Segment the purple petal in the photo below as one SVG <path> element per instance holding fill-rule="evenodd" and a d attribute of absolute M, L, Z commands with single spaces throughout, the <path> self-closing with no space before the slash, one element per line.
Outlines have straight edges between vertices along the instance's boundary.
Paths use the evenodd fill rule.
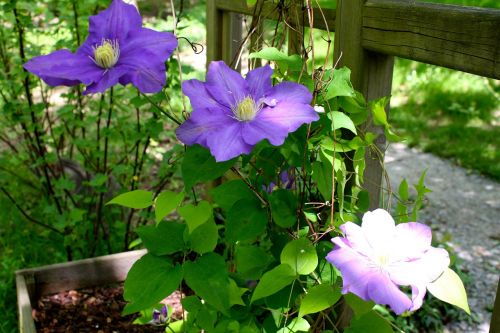
<path fill-rule="evenodd" d="M 121 0 L 113 0 L 110 6 L 105 10 L 94 16 L 89 16 L 89 37 L 99 39 L 105 38 L 108 39 L 116 39 L 121 43 L 131 30 L 141 29 L 142 25 L 142 19 L 136 7 L 132 5 L 128 4 Z"/>
<path fill-rule="evenodd" d="M 244 139 L 247 144 L 254 145 L 261 141 L 265 139 L 269 140 L 272 145 L 279 146 L 283 144 L 288 134 L 288 128 L 278 123 L 274 123 L 263 121 L 253 120 L 255 121 L 242 122 L 242 134 Z"/>
<path fill-rule="evenodd" d="M 141 28 L 139 29 L 130 31 L 130 32 L 126 39 L 121 46 L 121 56 L 133 56 L 139 58 L 147 58 L 145 52 L 148 54 L 155 54 L 153 55 L 164 62 L 168 59 L 178 45 L 178 42 L 175 36 L 169 32 L 160 32 L 145 28 Z"/>
<path fill-rule="evenodd" d="M 114 67 L 106 71 L 102 75 L 96 82 L 89 85 L 87 87 L 83 94 L 85 95 L 93 93 L 101 93 L 118 83 L 121 76 L 122 76 L 126 73 L 126 69 L 122 68 Z"/>
<path fill-rule="evenodd" d="M 229 110 L 224 111 L 222 108 L 210 109 L 203 108 L 192 111 L 190 118 L 178 127 L 176 131 L 176 135 L 181 142 L 188 145 L 199 144 L 207 148 L 208 148 L 207 137 L 218 135 L 218 131 L 225 128 L 224 124 L 228 122 L 237 121 L 231 118 L 231 111 Z"/>
<path fill-rule="evenodd" d="M 394 242 L 395 230 L 395 222 L 389 213 L 382 209 L 377 209 L 373 211 L 365 213 L 362 219 L 362 228 L 366 238 L 371 247 L 377 252 L 385 252 L 387 253 L 391 251 L 391 247 Z"/>
<path fill-rule="evenodd" d="M 272 89 L 271 76 L 273 72 L 272 68 L 268 65 L 254 69 L 248 72 L 246 79 L 249 89 L 250 93 L 254 98 L 257 101 Z"/>
<path fill-rule="evenodd" d="M 253 122 L 266 123 L 266 127 L 275 126 L 278 130 L 281 128 L 286 128 L 286 133 L 278 133 L 286 137 L 287 134 L 296 130 L 303 124 L 310 123 L 319 119 L 318 115 L 310 105 L 306 104 L 301 104 L 291 101 L 286 100 L 280 102 L 274 107 L 267 106 L 260 110 Z"/>
<path fill-rule="evenodd" d="M 242 127 L 240 121 L 235 121 L 231 122 L 228 122 L 214 135 L 207 136 L 207 144 L 212 154 L 218 162 L 226 161 L 236 157 L 242 154 L 248 154 L 252 151 L 253 146 L 246 143 L 243 138 L 241 131 Z"/>
<path fill-rule="evenodd" d="M 381 272 L 378 274 L 374 274 L 370 277 L 367 288 L 369 298 L 379 304 L 384 304 L 389 305 L 394 312 L 398 315 L 410 310 L 412 307 L 412 302 L 407 295 L 400 290 L 397 285 L 393 283 L 385 273 Z"/>
<path fill-rule="evenodd" d="M 205 87 L 205 83 L 195 79 L 190 80 L 182 82 L 182 89 L 183 93 L 189 97 L 192 107 L 194 110 L 198 109 L 215 107 L 219 108 L 223 106 L 216 101 L 208 92 Z"/>
<path fill-rule="evenodd" d="M 26 63 L 23 67 L 28 71 L 38 76 L 48 84 L 52 86 L 61 85 L 73 86 L 79 83 L 90 84 L 100 79 L 103 69 L 94 64 L 88 57 L 74 54 L 66 49 L 62 49 L 47 55 L 39 56 L 33 58 Z"/>
<path fill-rule="evenodd" d="M 236 106 L 238 102 L 244 99 L 249 94 L 246 81 L 242 78 L 240 74 L 230 68 L 222 61 L 212 61 L 209 66 L 206 78 L 206 84 L 205 86 L 211 96 L 221 104 L 230 108 Z"/>
<path fill-rule="evenodd" d="M 269 105 L 273 105 L 273 99 L 277 102 L 284 101 L 291 103 L 310 104 L 312 100 L 312 95 L 306 87 L 297 83 L 286 81 L 273 87 L 269 94 L 266 98 L 265 103 Z"/>
<path fill-rule="evenodd" d="M 377 272 L 376 269 L 366 256 L 364 256 L 351 248 L 348 242 L 345 238 L 337 237 L 331 240 L 338 246 L 327 255 L 326 259 L 341 271 L 343 282 L 343 293 L 351 292 L 368 302 L 369 296 L 367 292 L 367 285 L 372 275 Z"/>
<path fill-rule="evenodd" d="M 401 258 L 401 260 L 407 259 L 408 260 L 414 258 L 420 258 L 424 252 L 428 250 L 431 245 L 432 233 L 430 228 L 423 224 L 415 222 L 410 222 L 406 223 L 402 223 L 396 226 L 395 243 L 392 250 L 393 254 L 393 257 Z"/>
<path fill-rule="evenodd" d="M 165 66 L 164 62 L 155 55 L 148 51 L 143 51 L 141 58 L 131 53 L 120 56 L 120 60 L 112 70 L 119 71 L 123 73 L 119 81 L 123 85 L 131 83 L 139 89 L 143 93 L 155 93 L 161 91 L 166 82 Z"/>

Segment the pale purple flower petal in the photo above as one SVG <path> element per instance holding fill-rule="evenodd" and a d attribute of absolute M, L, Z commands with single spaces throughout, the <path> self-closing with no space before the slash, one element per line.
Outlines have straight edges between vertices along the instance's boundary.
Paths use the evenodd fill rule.
<path fill-rule="evenodd" d="M 410 222 L 406 223 L 402 223 L 396 226 L 395 233 L 395 241 L 393 250 L 396 256 L 402 259 L 409 259 L 421 257 L 424 252 L 428 250 L 431 244 L 432 234 L 431 228 L 421 223 Z"/>
<path fill-rule="evenodd" d="M 289 133 L 298 129 L 302 124 L 312 122 L 320 118 L 309 104 L 312 97 L 305 87 L 294 83 L 286 84 L 277 89 L 276 97 L 270 102 L 266 102 L 267 95 L 275 93 L 275 89 L 271 85 L 270 77 L 273 72 L 269 66 L 251 71 L 248 75 L 246 80 L 238 73 L 222 62 L 218 61 L 210 63 L 206 83 L 195 80 L 186 81 L 183 85 L 183 92 L 190 98 L 193 109 L 191 116 L 177 131 L 178 139 L 188 145 L 196 143 L 209 149 L 218 162 L 231 159 L 241 154 L 246 154 L 250 153 L 254 145 L 265 139 L 275 146 L 282 145 Z M 290 87 L 289 97 L 283 88 Z"/>
<path fill-rule="evenodd" d="M 392 310 L 398 314 L 408 311 L 414 311 L 421 307 L 426 291 L 427 285 L 439 277 L 450 263 L 449 256 L 445 249 L 431 247 L 431 233 L 428 227 L 416 222 L 412 222 L 396 226 L 391 216 L 384 210 L 379 209 L 364 214 L 361 228 L 350 221 L 339 227 L 346 237 L 336 237 L 331 240 L 336 245 L 326 258 L 341 271 L 344 285 L 343 292 L 351 292 L 366 300 L 372 300 L 379 304 L 389 305 Z M 412 291 L 411 299 L 398 286 L 410 286 Z"/>
<path fill-rule="evenodd" d="M 395 283 L 391 281 L 387 274 L 382 273 L 374 274 L 367 280 L 369 281 L 367 287 L 368 298 L 379 304 L 389 305 L 394 312 L 398 315 L 410 310 L 412 307 L 412 302 L 405 293 L 402 292 Z"/>
<path fill-rule="evenodd" d="M 362 219 L 362 228 L 368 242 L 375 251 L 382 252 L 387 252 L 391 250 L 390 247 L 392 244 L 396 230 L 394 221 L 388 212 L 382 209 L 376 209 L 376 210 L 365 213 Z"/>

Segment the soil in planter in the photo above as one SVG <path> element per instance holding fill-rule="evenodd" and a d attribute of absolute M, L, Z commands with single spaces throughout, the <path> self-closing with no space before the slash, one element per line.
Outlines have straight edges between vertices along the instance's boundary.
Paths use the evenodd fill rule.
<path fill-rule="evenodd" d="M 122 333 L 126 332 L 141 333 L 154 333 L 165 332 L 165 327 L 149 325 L 136 325 L 132 324 L 138 315 L 130 315 L 122 317 L 121 313 L 126 303 L 123 298 L 123 285 L 98 287 L 67 291 L 43 297 L 38 301 L 38 307 L 34 309 L 32 314 L 36 324 L 37 332 L 50 333 L 74 333 L 79 332 L 108 333 Z M 182 309 L 180 305 L 180 293 L 176 292 L 161 302 L 170 305 L 173 309 L 172 319 L 180 319 L 182 315 Z"/>

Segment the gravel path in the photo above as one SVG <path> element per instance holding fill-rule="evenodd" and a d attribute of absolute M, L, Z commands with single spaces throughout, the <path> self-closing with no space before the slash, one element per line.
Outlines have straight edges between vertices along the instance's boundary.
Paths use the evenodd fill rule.
<path fill-rule="evenodd" d="M 455 166 L 451 162 L 406 146 L 402 144 L 393 144 L 388 149 L 385 160 L 387 171 L 390 177 L 392 189 L 397 189 L 401 180 L 406 178 L 410 186 L 416 183 L 422 171 L 428 169 L 425 184 L 434 191 L 428 194 L 428 202 L 421 211 L 419 220 L 433 226 L 438 234 L 449 233 L 452 238 L 451 242 L 459 257 L 463 259 L 464 267 L 468 270 L 472 280 L 467 289 L 471 311 L 477 316 L 479 324 L 455 323 L 446 328 L 446 332 L 475 333 L 488 332 L 492 309 L 500 273 L 500 183 L 476 174 L 469 173 L 466 169 Z"/>

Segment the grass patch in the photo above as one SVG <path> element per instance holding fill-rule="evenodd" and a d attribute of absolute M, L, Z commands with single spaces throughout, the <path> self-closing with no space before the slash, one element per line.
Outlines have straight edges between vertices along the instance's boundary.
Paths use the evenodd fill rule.
<path fill-rule="evenodd" d="M 495 179 L 500 181 L 500 122 L 498 121 L 500 112 L 500 86 L 498 82 L 473 75 L 434 66 L 398 59 L 396 64 L 393 89 L 393 106 L 391 110 L 391 120 L 410 146 L 417 146 L 425 151 L 454 160 L 457 164 L 466 168 L 476 170 Z"/>

